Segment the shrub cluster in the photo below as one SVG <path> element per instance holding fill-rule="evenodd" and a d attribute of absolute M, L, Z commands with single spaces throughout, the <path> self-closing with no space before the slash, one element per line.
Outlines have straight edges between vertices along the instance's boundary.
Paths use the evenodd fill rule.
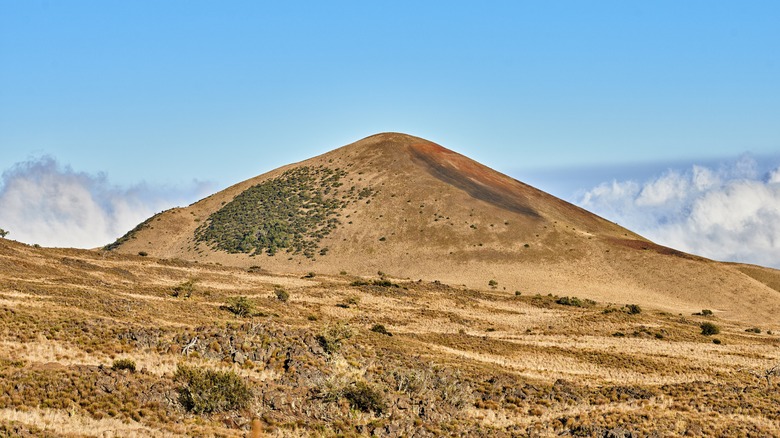
<path fill-rule="evenodd" d="M 111 369 L 116 371 L 125 370 L 132 372 L 136 372 L 136 362 L 131 359 L 118 359 L 113 362 Z"/>
<path fill-rule="evenodd" d="M 710 322 L 705 322 L 701 324 L 700 323 L 701 333 L 701 334 L 706 336 L 713 335 L 720 333 L 720 330 L 718 326 Z"/>
<path fill-rule="evenodd" d="M 247 384 L 237 375 L 231 371 L 218 371 L 202 368 L 179 365 L 174 376 L 175 380 L 181 385 L 179 389 L 179 400 L 186 410 L 198 414 L 207 414 L 242 409 L 248 407 L 252 399 L 252 393 Z"/>
<path fill-rule="evenodd" d="M 265 253 L 272 255 L 282 249 L 294 254 L 301 254 L 312 259 L 318 251 L 320 255 L 327 255 L 327 248 L 319 249 L 320 240 L 331 233 L 339 223 L 337 216 L 349 203 L 373 195 L 374 191 L 368 187 L 358 191 L 354 186 L 348 190 L 342 190 L 340 180 L 348 174 L 343 170 L 323 166 L 313 167 L 304 166 L 286 171 L 280 176 L 251 187 L 240 194 L 218 211 L 212 214 L 205 223 L 196 230 L 196 240 L 230 253 L 248 253 L 254 255 Z"/>
<path fill-rule="evenodd" d="M 228 298 L 227 304 L 223 307 L 229 311 L 240 317 L 250 316 L 254 314 L 254 305 L 247 297 L 243 296 L 236 297 Z"/>
<path fill-rule="evenodd" d="M 575 296 L 571 297 L 565 296 L 557 299 L 556 302 L 557 304 L 576 307 L 581 307 L 592 306 L 596 304 L 596 302 L 592 300 L 588 299 L 581 299 Z"/>
<path fill-rule="evenodd" d="M 384 325 L 380 324 L 376 324 L 372 326 L 370 330 L 373 332 L 385 335 L 392 336 L 392 333 L 389 332 Z"/>

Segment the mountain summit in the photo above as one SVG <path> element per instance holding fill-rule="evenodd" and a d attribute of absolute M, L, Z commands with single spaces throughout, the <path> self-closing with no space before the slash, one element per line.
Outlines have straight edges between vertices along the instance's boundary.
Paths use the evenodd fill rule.
<path fill-rule="evenodd" d="M 705 307 L 735 318 L 775 318 L 780 308 L 776 270 L 715 262 L 657 245 L 611 222 L 427 140 L 399 133 L 385 133 L 372 136 L 300 163 L 292 164 L 237 184 L 185 208 L 173 208 L 147 220 L 107 248 L 120 252 L 260 268 L 278 272 L 376 275 L 378 271 L 394 277 L 433 280 L 512 293 L 573 295 L 621 304 L 636 303 L 677 312 L 697 311 Z"/>

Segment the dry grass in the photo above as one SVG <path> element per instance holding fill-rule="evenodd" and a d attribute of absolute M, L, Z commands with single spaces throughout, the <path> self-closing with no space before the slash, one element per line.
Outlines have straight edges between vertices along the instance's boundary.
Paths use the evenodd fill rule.
<path fill-rule="evenodd" d="M 256 418 L 269 436 L 345 435 L 434 436 L 462 433 L 474 436 L 551 435 L 560 433 L 591 436 L 624 429 L 640 435 L 777 435 L 780 431 L 780 377 L 768 382 L 757 375 L 780 362 L 779 335 L 744 331 L 756 324 L 713 317 L 663 312 L 645 305 L 641 314 L 629 314 L 621 305 L 598 304 L 581 308 L 558 304 L 556 295 L 509 294 L 499 290 L 483 291 L 428 281 L 388 280 L 390 285 L 351 285 L 357 277 L 318 274 L 313 278 L 250 273 L 246 269 L 73 250 L 39 249 L 0 240 L 0 434 L 90 436 L 244 436 Z M 180 403 L 174 373 L 180 364 L 234 372 L 253 389 L 253 403 L 246 409 L 200 416 L 187 412 Z M 233 297 L 246 296 L 255 312 L 241 318 L 221 308 Z M 376 392 L 384 408 L 381 414 L 358 409 L 364 387 Z M 719 346 L 699 331 L 701 321 L 714 321 L 721 329 Z M 189 298 L 171 294 L 176 285 L 197 278 Z M 110 369 L 116 359 L 130 359 L 138 365 L 135 372 Z M 280 285 L 291 294 L 287 302 L 279 301 L 273 291 Z M 374 324 L 382 324 L 393 336 L 370 331 Z M 581 296 L 575 289 L 565 295 Z"/>

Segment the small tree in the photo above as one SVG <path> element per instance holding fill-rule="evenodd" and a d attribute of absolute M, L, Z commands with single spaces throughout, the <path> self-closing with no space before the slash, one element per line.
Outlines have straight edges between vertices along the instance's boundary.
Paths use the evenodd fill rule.
<path fill-rule="evenodd" d="M 5 229 L 0 228 L 0 238 L 5 238 L 8 233 L 9 235 L 9 231 L 3 230 Z"/>

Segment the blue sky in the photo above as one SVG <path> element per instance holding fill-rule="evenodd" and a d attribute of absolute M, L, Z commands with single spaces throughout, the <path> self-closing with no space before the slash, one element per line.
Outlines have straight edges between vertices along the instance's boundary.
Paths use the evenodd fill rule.
<path fill-rule="evenodd" d="M 765 181 L 780 160 L 780 3 L 772 1 L 598 1 L 427 2 L 79 1 L 0 0 L 0 169 L 17 176 L 21 164 L 50 155 L 64 172 L 83 173 L 113 186 L 117 193 L 132 187 L 176 187 L 177 196 L 196 184 L 191 196 L 202 195 L 204 180 L 216 189 L 381 131 L 399 131 L 425 137 L 571 201 L 602 182 L 640 177 L 651 181 L 672 166 L 683 170 L 697 163 L 730 163 L 747 153 L 755 158 Z"/>

